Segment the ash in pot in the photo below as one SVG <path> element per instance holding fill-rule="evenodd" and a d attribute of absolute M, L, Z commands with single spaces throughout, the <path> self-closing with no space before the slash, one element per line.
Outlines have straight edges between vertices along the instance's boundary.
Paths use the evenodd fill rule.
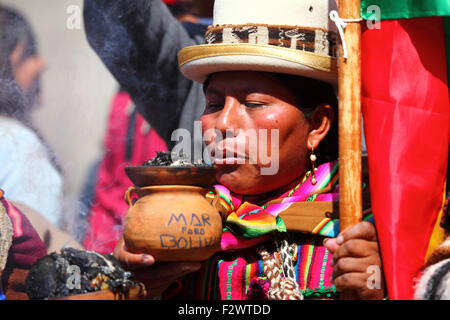
<path fill-rule="evenodd" d="M 52 253 L 37 261 L 32 267 L 26 279 L 26 291 L 30 299 L 43 299 L 60 298 L 78 294 L 82 294 L 109 289 L 116 293 L 120 293 L 127 294 L 127 290 L 140 284 L 133 280 L 133 275 L 120 267 L 118 260 L 111 255 L 103 255 L 95 252 L 79 250 L 71 248 L 65 248 L 61 250 L 61 254 Z"/>
<path fill-rule="evenodd" d="M 182 153 L 157 152 L 157 156 L 150 160 L 143 163 L 143 166 L 157 166 L 180 167 L 184 167 L 188 166 L 193 167 L 204 166 L 208 166 L 203 160 L 193 161 L 186 155 Z"/>

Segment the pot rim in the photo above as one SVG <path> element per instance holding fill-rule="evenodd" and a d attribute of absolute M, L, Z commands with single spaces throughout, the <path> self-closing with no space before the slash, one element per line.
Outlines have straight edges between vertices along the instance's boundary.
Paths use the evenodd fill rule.
<path fill-rule="evenodd" d="M 154 185 L 156 186 L 151 186 L 139 187 L 135 186 L 134 188 L 137 193 L 141 191 L 157 191 L 155 192 L 162 191 L 189 191 L 204 192 L 205 196 L 209 190 L 214 190 L 213 186 L 209 188 L 207 187 L 198 186 L 182 185 Z"/>

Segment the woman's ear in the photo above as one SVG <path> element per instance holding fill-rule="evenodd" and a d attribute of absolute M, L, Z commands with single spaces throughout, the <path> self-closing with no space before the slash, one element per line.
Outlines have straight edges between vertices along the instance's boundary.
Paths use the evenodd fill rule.
<path fill-rule="evenodd" d="M 311 117 L 311 129 L 309 133 L 308 138 L 307 146 L 309 150 L 316 150 L 321 142 L 326 136 L 330 130 L 331 127 L 334 120 L 334 111 L 330 105 L 325 104 L 317 107 Z"/>

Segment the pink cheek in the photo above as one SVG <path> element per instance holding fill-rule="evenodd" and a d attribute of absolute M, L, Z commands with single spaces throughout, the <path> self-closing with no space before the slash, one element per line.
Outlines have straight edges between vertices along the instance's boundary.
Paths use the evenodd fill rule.
<path fill-rule="evenodd" d="M 279 115 L 276 113 L 270 113 L 272 114 L 268 114 L 265 118 L 266 121 L 269 121 L 278 123 L 278 119 L 277 121 Z"/>
<path fill-rule="evenodd" d="M 280 119 L 283 119 L 283 115 L 278 112 L 272 112 L 255 119 L 253 119 L 253 126 L 257 128 L 265 129 L 269 130 L 276 129 L 280 130 Z M 281 121 L 281 125 L 282 124 L 287 121 Z"/>

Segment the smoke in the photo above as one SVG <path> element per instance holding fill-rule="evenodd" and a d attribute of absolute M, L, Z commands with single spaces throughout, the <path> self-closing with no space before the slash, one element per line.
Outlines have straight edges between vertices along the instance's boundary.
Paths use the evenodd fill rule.
<path fill-rule="evenodd" d="M 62 229 L 68 232 L 74 237 L 77 242 L 82 243 L 86 230 L 88 230 L 88 222 L 87 218 L 89 209 L 84 203 L 74 196 L 65 195 L 65 196 L 62 202 L 62 210 L 63 214 L 61 218 L 60 224 Z"/>
<path fill-rule="evenodd" d="M 179 48 L 192 44 L 183 26 L 177 22 L 165 5 L 160 0 L 122 1 L 95 1 L 85 0 L 84 5 L 84 21 L 88 42 L 120 84 L 132 97 L 138 110 L 166 142 L 170 150 L 174 145 L 171 140 L 171 133 L 180 126 L 182 109 L 186 99 L 192 99 L 191 95 L 192 82 L 182 76 L 178 68 L 177 53 Z M 203 104 L 198 108 L 204 108 Z M 172 23 L 167 20 L 173 19 Z"/>
<path fill-rule="evenodd" d="M 19 66 L 25 68 L 27 58 L 38 56 L 37 44 L 33 31 L 28 23 L 20 13 L 0 5 L 0 116 L 16 120 L 31 130 L 37 137 L 45 148 L 41 153 L 42 148 L 40 144 L 36 143 L 36 148 L 24 154 L 13 153 L 7 158 L 21 158 L 13 172 L 27 173 L 27 179 L 21 179 L 20 187 L 11 179 L 12 173 L 6 171 L 5 165 L 0 172 L 0 188 L 5 189 L 5 196 L 27 193 L 23 197 L 31 198 L 29 206 L 48 218 L 57 216 L 61 219 L 56 223 L 55 219 L 50 219 L 55 226 L 70 233 L 80 241 L 82 234 L 82 230 L 86 229 L 87 219 L 80 219 L 86 212 L 86 206 L 77 199 L 77 195 L 67 195 L 62 186 L 63 182 L 54 184 L 47 189 L 41 186 L 49 186 L 51 182 L 40 180 L 49 178 L 45 175 L 47 171 L 37 165 L 43 163 L 36 158 L 47 158 L 64 180 L 64 173 L 53 150 L 41 134 L 32 121 L 32 112 L 40 92 L 40 85 L 39 76 L 25 89 L 15 80 L 16 70 Z M 50 208 L 50 202 L 54 204 L 55 210 L 46 210 L 42 212 L 43 208 Z M 13 137 L 20 142 L 23 137 L 17 135 Z M 71 169 L 64 163 L 64 170 Z M 36 172 L 32 177 L 28 172 Z M 38 204 L 31 207 L 31 203 Z"/>
<path fill-rule="evenodd" d="M 137 50 L 126 27 L 120 23 L 121 16 L 125 14 L 120 4 L 112 2 L 106 3 L 99 1 L 85 1 L 84 14 L 84 20 L 87 38 L 88 42 L 100 57 L 104 63 L 121 83 L 128 87 L 135 87 L 139 86 L 138 79 L 134 76 L 135 72 L 132 63 L 133 58 L 137 56 Z M 133 7 L 133 2 L 130 2 L 128 6 Z"/>

